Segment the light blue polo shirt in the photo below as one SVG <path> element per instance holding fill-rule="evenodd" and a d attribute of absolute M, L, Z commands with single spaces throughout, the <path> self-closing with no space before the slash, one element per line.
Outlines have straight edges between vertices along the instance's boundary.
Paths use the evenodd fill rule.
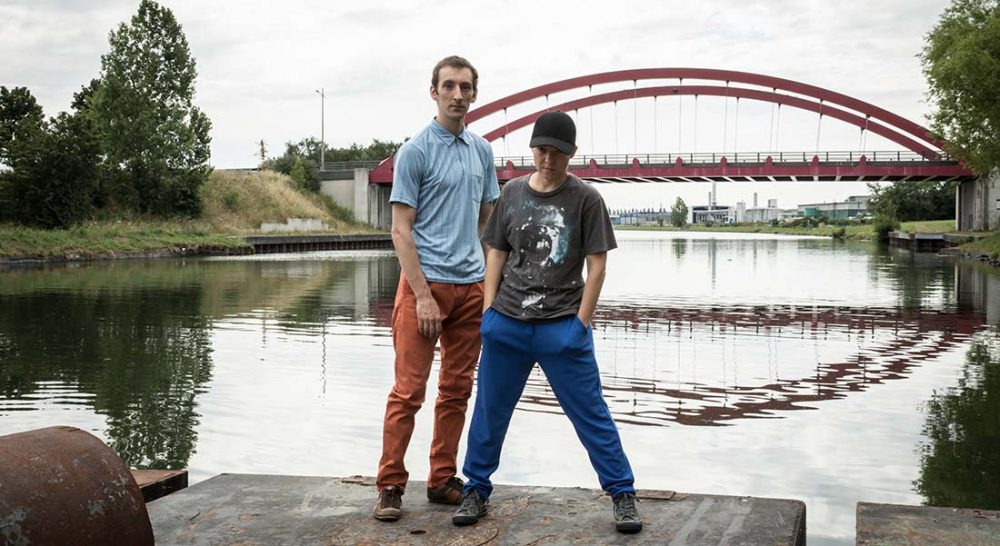
<path fill-rule="evenodd" d="M 478 233 L 478 218 L 481 205 L 493 202 L 500 195 L 491 146 L 486 140 L 464 129 L 457 137 L 433 119 L 430 124 L 401 147 L 396 154 L 390 202 L 405 204 L 417 210 L 412 234 L 422 269 L 427 281 L 461 284 L 482 281 L 485 275 L 485 261 Z"/>

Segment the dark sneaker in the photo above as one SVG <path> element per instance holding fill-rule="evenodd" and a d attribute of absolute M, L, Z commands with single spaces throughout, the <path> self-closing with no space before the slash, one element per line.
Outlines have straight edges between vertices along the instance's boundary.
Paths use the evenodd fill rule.
<path fill-rule="evenodd" d="M 373 512 L 375 519 L 383 521 L 394 521 L 399 520 L 402 514 L 401 507 L 401 497 L 403 494 L 403 490 L 396 486 L 387 486 L 379 492 L 379 497 Z"/>
<path fill-rule="evenodd" d="M 462 499 L 462 494 L 464 483 L 460 478 L 453 476 L 442 486 L 433 488 L 427 487 L 427 497 L 430 502 L 444 504 L 455 505 L 459 505 Z"/>
<path fill-rule="evenodd" d="M 461 526 L 473 525 L 478 522 L 480 518 L 486 515 L 487 511 L 487 502 L 480 495 L 476 489 L 472 488 L 465 492 L 462 498 L 460 506 L 453 516 L 452 521 L 454 525 Z"/>
<path fill-rule="evenodd" d="M 613 508 L 616 530 L 622 533 L 636 533 L 642 530 L 643 525 L 637 510 L 636 505 L 637 499 L 634 493 L 626 493 L 619 493 L 613 500 Z"/>

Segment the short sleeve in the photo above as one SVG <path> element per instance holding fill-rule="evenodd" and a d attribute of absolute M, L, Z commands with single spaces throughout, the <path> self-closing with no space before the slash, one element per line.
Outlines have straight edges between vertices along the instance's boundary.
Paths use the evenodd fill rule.
<path fill-rule="evenodd" d="M 422 167 L 423 163 L 423 152 L 412 145 L 403 145 L 396 154 L 393 175 L 393 183 L 389 199 L 390 203 L 401 203 L 417 209 L 420 183 L 423 176 Z"/>
<path fill-rule="evenodd" d="M 600 194 L 595 190 L 591 190 L 585 201 L 584 213 L 583 248 L 586 255 L 604 252 L 617 248 L 617 244 L 607 208 Z"/>
<path fill-rule="evenodd" d="M 498 179 L 496 173 L 496 167 L 494 163 L 494 158 L 492 148 L 489 144 L 485 145 L 484 164 L 484 170 L 485 176 L 483 186 L 483 192 L 481 204 L 487 204 L 497 200 L 500 194 Z"/>
<path fill-rule="evenodd" d="M 506 215 L 505 197 L 507 193 L 506 188 L 495 204 L 490 217 L 484 230 L 482 241 L 491 247 L 502 251 L 509 252 L 512 248 L 510 243 L 506 235 L 506 223 L 504 219 Z"/>

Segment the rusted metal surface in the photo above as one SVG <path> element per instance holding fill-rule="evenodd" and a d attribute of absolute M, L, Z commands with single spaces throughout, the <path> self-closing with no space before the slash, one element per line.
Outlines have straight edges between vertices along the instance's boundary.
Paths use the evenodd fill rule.
<path fill-rule="evenodd" d="M 132 469 L 131 472 L 144 498 L 147 503 L 187 487 L 188 483 L 188 471 L 183 469 L 175 470 Z"/>
<path fill-rule="evenodd" d="M 1000 544 L 1000 511 L 935 507 L 881 504 L 858 502 L 856 516 L 856 537 L 858 546 L 994 546 Z"/>
<path fill-rule="evenodd" d="M 423 482 L 410 482 L 403 500 L 403 519 L 389 523 L 373 520 L 371 513 L 376 496 L 373 477 L 338 478 L 223 474 L 148 504 L 158 546 L 189 544 L 294 544 L 298 545 L 383 544 L 445 545 L 598 544 L 668 544 L 690 546 L 728 544 L 750 546 L 797 546 L 805 544 L 805 505 L 798 501 L 749 497 L 716 496 L 640 490 L 639 507 L 646 526 L 637 536 L 615 533 L 610 500 L 602 491 L 576 488 L 497 486 L 492 496 L 489 514 L 473 527 L 454 527 L 450 521 L 456 507 L 428 503 Z"/>
<path fill-rule="evenodd" d="M 153 534 L 143 497 L 129 470 L 117 455 L 99 439 L 88 433 L 72 427 L 51 427 L 0 437 L 0 546 L 75 545 L 153 545 Z"/>

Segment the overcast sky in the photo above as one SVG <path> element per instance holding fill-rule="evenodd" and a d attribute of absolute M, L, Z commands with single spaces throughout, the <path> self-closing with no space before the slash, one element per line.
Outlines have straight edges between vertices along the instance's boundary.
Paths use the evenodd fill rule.
<path fill-rule="evenodd" d="M 259 140 L 264 140 L 270 152 L 280 154 L 286 141 L 320 135 L 320 87 L 325 90 L 325 140 L 334 147 L 368 143 L 373 139 L 400 141 L 418 131 L 436 113 L 428 91 L 431 66 L 449 53 L 464 55 L 480 72 L 479 105 L 531 87 L 591 73 L 632 68 L 693 67 L 739 70 L 792 79 L 856 97 L 926 125 L 926 85 L 917 56 L 948 0 L 791 1 L 705 0 L 699 3 L 652 0 L 613 2 L 587 0 L 462 2 L 454 0 L 337 2 L 308 0 L 262 1 L 163 0 L 182 25 L 199 70 L 196 102 L 212 119 L 212 161 L 218 168 L 255 166 Z M 874 138 L 862 140 L 858 129 L 784 108 L 776 123 L 771 105 L 742 100 L 738 116 L 733 100 L 690 97 L 639 101 L 599 107 L 578 114 L 581 153 L 768 151 L 895 149 L 900 147 Z M 0 85 L 29 87 L 49 116 L 68 108 L 73 92 L 100 73 L 100 56 L 108 51 L 108 33 L 135 13 L 139 0 L 0 0 Z M 794 185 L 729 184 L 720 189 L 720 202 L 746 198 L 755 189 L 787 206 L 807 200 L 831 200 L 866 191 L 863 185 L 853 183 Z M 709 186 L 660 184 L 653 188 L 617 188 L 605 194 L 611 206 L 638 206 L 681 196 L 703 202 Z M 496 155 L 528 155 L 526 130 L 494 144 Z M 503 121 L 495 122 L 470 126 L 483 134 Z M 580 96 L 571 93 L 549 99 L 560 102 Z M 534 109 L 509 113 L 511 120 Z"/>

